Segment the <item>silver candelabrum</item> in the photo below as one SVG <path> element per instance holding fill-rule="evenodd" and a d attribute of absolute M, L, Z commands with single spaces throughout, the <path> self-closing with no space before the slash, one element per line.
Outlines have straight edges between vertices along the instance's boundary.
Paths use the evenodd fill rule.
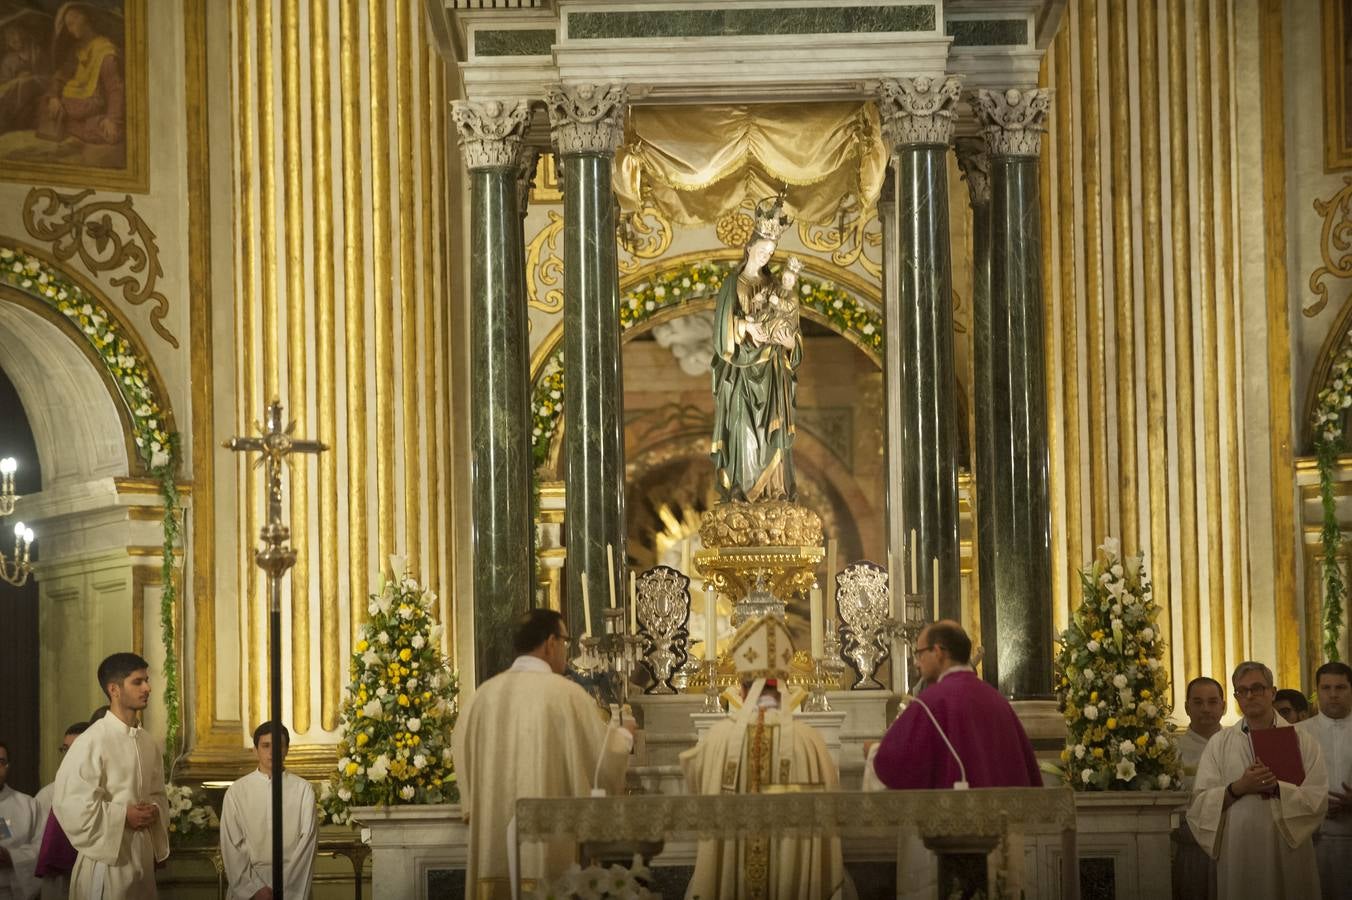
<path fill-rule="evenodd" d="M 896 622 L 889 614 L 888 572 L 874 563 L 864 561 L 847 566 L 838 578 L 837 607 L 843 625 L 840 632 L 845 654 L 852 662 L 858 678 L 852 686 L 852 690 L 878 690 L 884 686 L 873 676 L 879 665 L 888 657 Z"/>
<path fill-rule="evenodd" d="M 673 568 L 659 565 L 639 576 L 636 583 L 636 615 L 643 654 L 643 662 L 654 682 L 645 691 L 650 694 L 676 694 L 677 688 L 673 681 L 674 674 L 688 659 L 688 622 L 690 610 L 689 578 Z"/>
<path fill-rule="evenodd" d="M 626 633 L 625 627 L 625 610 L 620 607 L 602 609 L 605 632 L 599 636 L 587 636 L 580 639 L 581 652 L 573 662 L 575 668 L 587 674 L 598 677 L 597 686 L 609 688 L 609 701 L 622 705 L 628 702 L 628 688 L 630 679 L 642 656 L 642 641 L 639 636 Z"/>

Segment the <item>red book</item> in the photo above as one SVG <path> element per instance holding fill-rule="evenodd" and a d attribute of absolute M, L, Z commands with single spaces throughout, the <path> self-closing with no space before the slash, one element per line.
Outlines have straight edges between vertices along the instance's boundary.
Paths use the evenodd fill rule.
<path fill-rule="evenodd" d="M 1264 764 L 1271 770 L 1278 780 L 1298 786 L 1303 783 L 1305 775 L 1298 737 L 1295 727 L 1275 727 L 1266 729 L 1250 731 L 1250 736 L 1256 759 Z"/>

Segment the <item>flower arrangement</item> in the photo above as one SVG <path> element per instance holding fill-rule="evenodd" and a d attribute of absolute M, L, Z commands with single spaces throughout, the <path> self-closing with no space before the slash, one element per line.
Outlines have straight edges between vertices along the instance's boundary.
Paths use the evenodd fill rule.
<path fill-rule="evenodd" d="M 584 869 L 575 863 L 570 869 L 550 884 L 533 892 L 527 892 L 526 896 L 535 900 L 600 900 L 604 898 L 625 898 L 631 900 L 656 900 L 661 896 L 649 890 L 651 872 L 644 864 L 640 856 L 636 854 L 630 866 L 611 865 L 608 869 L 598 865 L 591 865 Z"/>
<path fill-rule="evenodd" d="M 185 843 L 219 828 L 219 819 L 200 791 L 192 787 L 170 783 L 165 786 L 169 810 L 169 819 L 167 826 L 171 841 L 175 843 Z"/>
<path fill-rule="evenodd" d="M 439 649 L 443 626 L 435 621 L 436 595 L 406 573 L 403 559 L 391 557 L 391 569 L 395 574 L 368 602 L 369 621 L 361 627 L 351 661 L 352 678 L 342 709 L 337 769 L 321 787 L 319 804 L 329 820 L 350 824 L 353 806 L 455 802 L 458 798 L 449 739 L 457 714 L 458 681 Z"/>
<path fill-rule="evenodd" d="M 1167 733 L 1171 705 L 1168 699 L 1169 677 L 1163 662 L 1166 645 L 1154 628 L 1159 609 L 1154 600 L 1151 583 L 1140 556 L 1122 559 L 1117 539 L 1106 538 L 1092 564 L 1080 572 L 1084 599 L 1060 637 L 1056 663 L 1056 684 L 1068 728 L 1067 745 L 1061 755 L 1061 774 L 1077 790 L 1163 790 L 1179 786 L 1181 773 L 1176 748 Z"/>
<path fill-rule="evenodd" d="M 1322 573 L 1324 586 L 1321 618 L 1324 656 L 1329 661 L 1338 661 L 1340 657 L 1338 646 L 1343 616 L 1343 602 L 1346 591 L 1338 561 L 1343 538 L 1338 521 L 1333 476 L 1338 455 L 1344 451 L 1343 423 L 1346 410 L 1352 406 L 1352 342 L 1344 345 L 1333 361 L 1325 387 L 1318 393 L 1313 422 L 1323 517 L 1322 538 Z"/>

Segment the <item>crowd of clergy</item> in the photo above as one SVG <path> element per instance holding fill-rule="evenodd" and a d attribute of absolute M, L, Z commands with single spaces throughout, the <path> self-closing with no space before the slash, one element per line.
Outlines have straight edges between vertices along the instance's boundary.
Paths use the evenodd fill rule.
<path fill-rule="evenodd" d="M 1317 712 L 1297 690 L 1277 690 L 1268 666 L 1245 661 L 1229 677 L 1242 718 L 1225 728 L 1226 688 L 1213 677 L 1196 677 L 1185 688 L 1186 729 L 1175 736 L 1190 800 L 1173 839 L 1173 886 L 1179 898 L 1352 898 L 1352 668 L 1341 662 L 1327 662 L 1316 671 Z M 516 859 L 509 836 L 516 799 L 622 793 L 637 724 L 621 709 L 605 719 L 589 692 L 566 675 L 571 641 L 564 618 L 550 609 L 534 609 L 515 623 L 515 663 L 483 684 L 463 710 L 453 736 L 453 751 L 470 838 L 465 895 L 472 900 L 513 896 L 512 883 L 540 887 L 575 863 L 576 847 L 567 841 L 526 843 Z M 7 785 L 10 748 L 0 741 L 0 900 L 154 898 L 156 868 L 169 856 L 169 814 L 160 744 L 140 726 L 151 691 L 148 663 L 132 653 L 118 653 L 101 663 L 97 674 L 109 704 L 65 731 L 56 779 L 31 798 Z M 866 747 L 864 789 L 887 790 L 1041 786 L 1044 780 L 1031 744 L 1009 702 L 974 672 L 971 640 L 956 622 L 940 621 L 923 629 L 913 649 L 923 685 L 879 742 Z M 792 712 L 802 697 L 787 686 L 793 647 L 783 620 L 767 616 L 742 624 L 728 651 L 741 681 L 730 712 L 679 758 L 688 791 L 697 794 L 753 793 L 793 788 L 840 789 L 839 772 L 820 733 Z M 763 835 L 701 841 L 686 898 L 851 898 L 856 895 L 835 837 Z M 286 728 L 263 722 L 252 735 L 258 767 L 228 788 L 221 809 L 220 849 L 231 900 L 271 900 L 271 802 L 273 734 L 289 745 Z M 309 782 L 283 769 L 284 894 L 302 900 L 309 897 L 317 839 L 316 799 Z M 907 876 L 897 896 L 935 896 L 936 866 L 917 838 L 902 838 Z M 1268 758 L 1277 737 L 1290 747 L 1290 759 Z M 1269 732 L 1291 728 L 1296 740 Z"/>

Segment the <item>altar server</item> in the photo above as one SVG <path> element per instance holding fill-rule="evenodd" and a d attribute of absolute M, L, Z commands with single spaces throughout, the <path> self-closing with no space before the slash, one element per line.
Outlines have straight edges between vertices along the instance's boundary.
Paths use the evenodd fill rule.
<path fill-rule="evenodd" d="M 518 797 L 586 797 L 595 785 L 613 794 L 623 793 L 625 772 L 633 742 L 633 721 L 607 723 L 600 708 L 583 688 L 564 677 L 570 640 L 565 622 L 557 611 L 537 607 L 517 618 L 513 643 L 518 656 L 508 670 L 483 682 L 462 711 L 453 736 L 453 754 L 461 797 L 470 832 L 466 887 L 468 900 L 492 900 L 511 896 L 508 828 Z M 576 846 L 572 841 L 523 842 L 520 869 L 523 887 L 529 890 L 563 874 L 575 860 Z"/>
<path fill-rule="evenodd" d="M 109 699 L 109 712 L 78 737 L 58 768 L 52 810 L 78 854 L 69 895 L 80 900 L 141 900 L 156 897 L 155 863 L 168 858 L 168 809 L 160 744 L 139 726 L 139 715 L 147 706 L 151 691 L 147 662 L 133 653 L 116 653 L 104 660 L 98 668 L 98 681 Z"/>
<path fill-rule="evenodd" d="M 259 768 L 231 784 L 223 799 L 220 821 L 220 848 L 228 882 L 230 900 L 269 900 L 272 896 L 272 722 L 265 722 L 253 732 L 253 741 Z M 306 900 L 310 894 L 318 831 L 317 810 L 313 788 L 308 781 L 284 770 L 282 774 L 284 897 Z M 289 749 L 289 732 L 283 725 L 281 729 L 283 759 Z"/>
<path fill-rule="evenodd" d="M 1189 718 L 1189 727 L 1174 737 L 1183 768 L 1182 788 L 1191 792 L 1202 755 L 1209 741 L 1221 728 L 1220 721 L 1225 711 L 1225 698 L 1222 684 L 1208 676 L 1199 676 L 1189 682 L 1185 691 L 1185 710 Z M 1179 900 L 1202 900 L 1216 896 L 1216 864 L 1199 845 L 1185 819 L 1171 834 L 1174 843 L 1173 864 L 1173 896 Z"/>
<path fill-rule="evenodd" d="M 42 822 L 39 829 L 39 848 L 35 873 L 41 881 L 42 887 L 41 894 L 42 900 L 66 900 L 69 896 L 70 877 L 77 856 L 56 819 L 50 812 L 55 789 L 55 781 L 41 788 L 35 796 Z M 63 758 L 73 745 L 77 737 L 91 727 L 88 721 L 80 721 L 72 724 L 66 729 L 59 752 Z"/>
<path fill-rule="evenodd" d="M 1316 834 L 1315 848 L 1324 900 L 1352 898 L 1352 667 L 1343 662 L 1329 662 L 1321 666 L 1316 673 L 1319 713 L 1296 727 L 1317 739 L 1324 757 L 1328 775 L 1328 811 Z"/>
<path fill-rule="evenodd" d="M 0 741 L 0 837 L 0 900 L 31 900 L 39 894 L 40 884 L 34 874 L 36 856 L 41 835 L 41 819 L 39 810 L 33 797 L 15 790 L 6 783 L 10 766 L 10 753 L 7 745 Z"/>
<path fill-rule="evenodd" d="M 1216 734 L 1208 743 L 1199 765 L 1187 820 L 1199 844 L 1217 863 L 1218 896 L 1224 900 L 1247 898 L 1315 898 L 1321 894 L 1312 837 L 1326 812 L 1328 784 L 1326 766 L 1316 738 L 1305 732 L 1296 730 L 1304 779 L 1300 785 L 1279 780 L 1270 768 L 1256 758 L 1251 733 L 1274 728 L 1293 728 L 1273 710 L 1273 682 L 1271 670 L 1262 663 L 1247 661 L 1238 665 L 1231 679 L 1244 719 Z"/>

